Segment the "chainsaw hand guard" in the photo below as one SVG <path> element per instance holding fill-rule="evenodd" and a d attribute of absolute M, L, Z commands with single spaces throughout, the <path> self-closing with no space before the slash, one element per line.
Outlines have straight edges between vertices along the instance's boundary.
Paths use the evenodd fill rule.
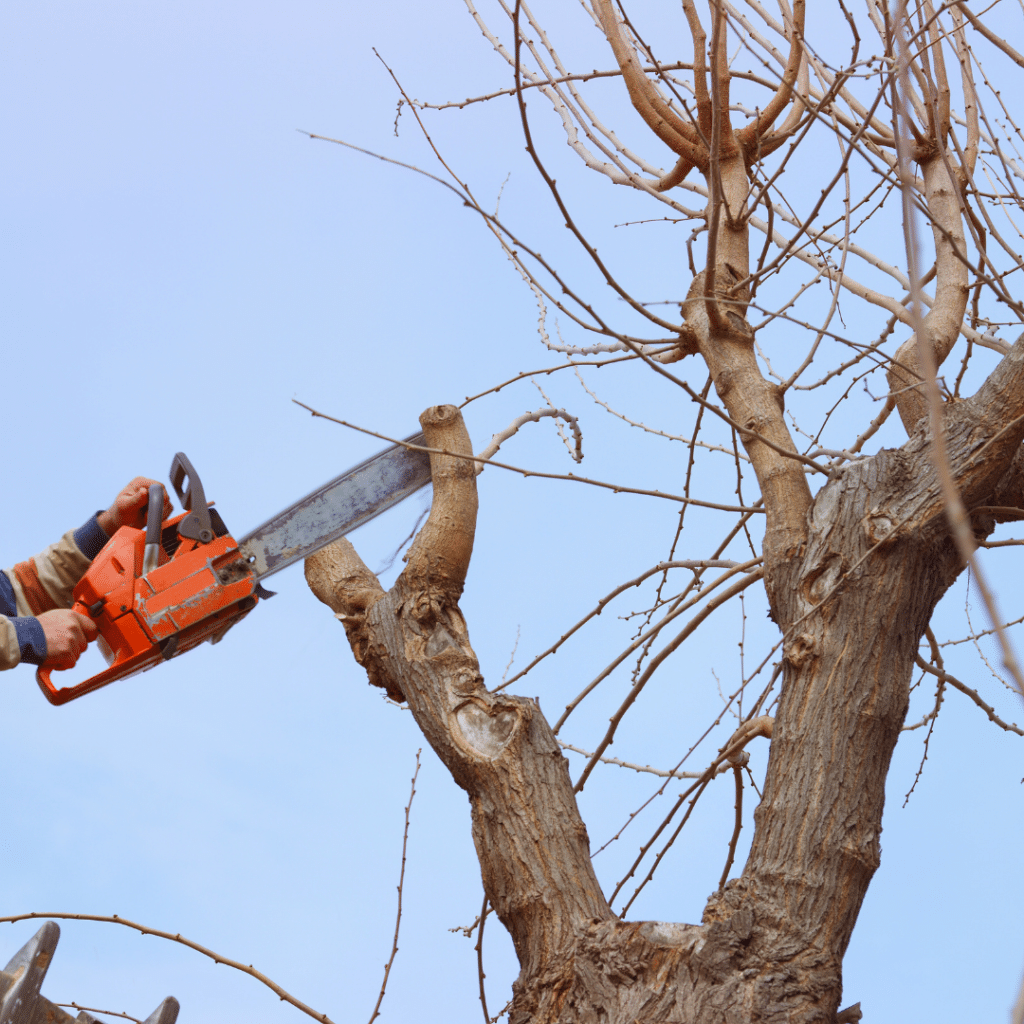
<path fill-rule="evenodd" d="M 179 452 L 175 455 L 171 465 L 169 477 L 184 509 L 193 514 L 184 519 L 178 528 L 179 535 L 205 543 L 213 541 L 214 533 L 202 483 L 190 461 L 184 453 Z M 182 485 L 187 476 L 189 486 L 183 490 Z"/>

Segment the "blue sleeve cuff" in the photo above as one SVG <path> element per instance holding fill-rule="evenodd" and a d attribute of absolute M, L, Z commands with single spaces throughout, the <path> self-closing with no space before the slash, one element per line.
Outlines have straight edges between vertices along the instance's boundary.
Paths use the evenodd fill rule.
<path fill-rule="evenodd" d="M 0 614 L 9 617 L 17 616 L 16 596 L 10 580 L 6 572 L 0 572 Z"/>
<path fill-rule="evenodd" d="M 21 662 L 41 666 L 46 659 L 46 643 L 44 631 L 38 619 L 33 617 L 15 617 L 10 620 L 15 629 L 20 650 Z"/>
<path fill-rule="evenodd" d="M 98 523 L 98 511 L 82 526 L 74 531 L 73 537 L 78 548 L 90 560 L 94 559 L 110 538 Z"/>

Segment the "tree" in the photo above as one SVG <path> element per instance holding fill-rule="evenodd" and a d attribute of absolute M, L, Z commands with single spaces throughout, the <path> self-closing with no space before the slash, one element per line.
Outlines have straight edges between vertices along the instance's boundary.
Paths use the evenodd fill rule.
<path fill-rule="evenodd" d="M 406 702 L 428 742 L 469 797 L 486 898 L 513 939 L 521 967 L 508 1014 L 512 1022 L 828 1021 L 860 1019 L 856 1005 L 840 1013 L 843 959 L 878 858 L 887 768 L 902 728 L 933 727 L 948 687 L 963 692 L 999 727 L 1017 733 L 974 690 L 948 672 L 931 621 L 940 598 L 969 566 L 993 618 L 1011 685 L 1024 692 L 1008 639 L 975 560 L 999 524 L 1024 517 L 1024 339 L 1011 346 L 999 336 L 1023 318 L 1011 277 L 1023 266 L 1009 239 L 1020 234 L 1014 124 L 987 64 L 1024 66 L 1024 58 L 964 4 L 869 5 L 854 15 L 839 0 L 823 25 L 809 21 L 803 0 L 780 0 L 777 17 L 755 1 L 682 5 L 693 53 L 680 62 L 667 41 L 680 26 L 654 34 L 609 0 L 582 9 L 616 62 L 613 71 L 573 72 L 526 4 L 500 2 L 514 41 L 505 44 L 470 3 L 470 13 L 512 71 L 515 84 L 478 99 L 513 95 L 527 149 L 563 221 L 616 301 L 608 308 L 481 204 L 437 149 L 445 184 L 479 215 L 537 298 L 542 338 L 567 367 L 640 364 L 695 407 L 682 493 L 647 492 L 680 508 L 664 560 L 600 600 L 585 626 L 621 593 L 647 579 L 656 588 L 633 641 L 550 723 L 536 700 L 486 686 L 458 604 L 472 553 L 477 509 L 476 475 L 525 421 L 554 415 L 579 432 L 575 417 L 552 404 L 516 422 L 476 458 L 458 408 L 436 405 L 420 418 L 434 472 L 434 503 L 397 582 L 387 593 L 346 540 L 307 560 L 309 586 L 341 619 L 356 659 L 395 702 Z M 719 747 L 641 850 L 646 885 L 668 849 L 644 861 L 660 835 L 672 840 L 716 775 L 732 771 L 738 809 L 725 870 L 697 925 L 627 920 L 598 882 L 577 800 L 646 686 L 718 608 L 762 583 L 778 637 L 706 730 Z M 595 244 L 560 175 L 551 174 L 528 102 L 536 94 L 550 101 L 574 153 L 610 183 L 634 190 L 655 217 L 693 229 L 665 258 L 681 287 L 660 304 L 643 301 L 646 269 Z M 634 659 L 630 685 L 574 784 L 558 736 L 564 721 L 627 659 Z M 746 864 L 730 878 L 742 815 L 748 742 L 769 736 L 770 753 Z M 630 144 L 607 126 L 585 90 L 609 78 L 622 85 L 647 134 Z M 731 517 L 702 559 L 678 558 L 685 518 L 695 508 Z M 935 687 L 934 703 L 918 724 L 906 725 L 911 689 L 925 678 Z M 546 317 L 552 305 L 583 343 L 550 342 Z M 865 452 L 882 430 L 895 409 L 906 433 L 891 447 Z M 731 463 L 730 473 L 702 474 L 707 489 L 694 497 L 701 464 L 712 457 Z M 961 362 L 951 385 L 936 372 L 955 349 Z M 428 139 L 420 103 L 400 93 Z M 760 497 L 743 497 L 752 472 Z M 875 230 L 885 217 L 903 233 Z"/>

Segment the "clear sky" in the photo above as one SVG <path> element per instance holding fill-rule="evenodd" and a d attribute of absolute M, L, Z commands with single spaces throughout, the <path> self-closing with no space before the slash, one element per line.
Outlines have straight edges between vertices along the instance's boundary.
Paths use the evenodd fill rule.
<path fill-rule="evenodd" d="M 291 399 L 395 437 L 412 432 L 425 406 L 462 399 L 552 359 L 537 340 L 534 300 L 481 224 L 444 188 L 408 172 L 301 135 L 297 128 L 334 136 L 425 167 L 429 156 L 406 110 L 393 137 L 397 92 L 374 47 L 418 99 L 458 99 L 509 85 L 507 72 L 459 4 L 268 2 L 14 2 L 1 14 L 3 414 L 6 435 L 0 564 L 13 565 L 87 519 L 138 472 L 164 479 L 174 452 L 187 452 L 228 526 L 239 534 L 378 448 L 380 442 L 307 415 Z M 270 582 L 278 593 L 223 641 L 60 709 L 46 704 L 26 667 L 0 679 L 0 915 L 34 911 L 113 913 L 181 934 L 261 970 L 338 1023 L 369 1018 L 391 946 L 403 820 L 417 748 L 425 747 L 412 818 L 400 948 L 383 1008 L 384 1021 L 479 1021 L 473 942 L 451 931 L 478 915 L 482 896 L 465 799 L 418 734 L 408 712 L 389 706 L 353 662 L 341 628 L 292 568 Z M 1021 975 L 1021 744 L 993 730 L 973 705 L 951 693 L 914 798 L 900 809 L 921 755 L 920 731 L 904 737 L 893 763 L 882 858 L 846 962 L 847 1003 L 861 999 L 868 1022 L 1003 1020 Z M 676 512 L 669 504 L 489 471 L 481 475 L 477 543 L 463 607 L 485 677 L 497 683 L 519 636 L 516 666 L 548 645 L 613 586 L 661 560 Z M 188 1024 L 306 1019 L 255 982 L 184 949 L 110 925 L 68 923 L 43 994 L 143 1016 L 173 993 Z M 531 238 L 557 215 L 526 162 L 514 108 L 508 101 L 430 118 L 436 141 L 491 206 L 501 193 L 502 212 Z M 614 749 L 621 758 L 664 766 L 677 760 L 683 728 L 718 700 L 711 669 L 735 676 L 736 617 L 690 648 Z M 643 917 L 695 921 L 721 870 L 732 807 L 732 785 L 722 784 L 665 865 L 660 886 L 636 906 Z M 580 414 L 591 475 L 670 489 L 686 460 L 680 445 L 634 453 L 572 377 L 544 379 L 552 399 Z M 608 616 L 606 638 L 566 650 L 524 684 L 550 716 L 589 680 L 631 627 Z M 603 843 L 655 787 L 649 778 L 607 767 L 586 788 L 580 804 L 594 844 Z M 607 378 L 604 396 L 678 432 L 693 413 L 641 373 Z M 517 414 L 544 404 L 533 387 L 521 383 L 466 409 L 477 450 Z M 423 509 L 422 494 L 352 537 L 371 569 L 383 565 Z M 549 422 L 530 427 L 507 447 L 510 462 L 561 472 L 574 469 Z M 504 1006 L 516 969 L 510 943 L 491 917 L 484 950 L 491 1014 Z M 1005 715 L 1020 721 L 1020 708 L 968 655 L 953 661 Z M 685 289 L 682 249 L 650 269 L 651 299 Z M 613 702 L 583 713 L 565 738 L 591 750 Z M 601 882 L 612 885 L 640 842 L 639 832 L 597 859 Z M 1005 553 L 990 568 L 1012 618 L 1017 554 Z M 774 642 L 761 595 L 747 599 L 750 644 Z M 614 206 L 611 186 L 579 174 L 578 203 Z M 0 958 L 14 953 L 37 926 L 0 926 Z M 567 238 L 544 235 L 544 255 L 578 261 Z M 557 164 L 566 150 L 550 123 L 540 134 Z M 963 583 L 941 614 L 963 619 Z M 695 517 L 692 557 L 705 556 L 702 519 Z"/>

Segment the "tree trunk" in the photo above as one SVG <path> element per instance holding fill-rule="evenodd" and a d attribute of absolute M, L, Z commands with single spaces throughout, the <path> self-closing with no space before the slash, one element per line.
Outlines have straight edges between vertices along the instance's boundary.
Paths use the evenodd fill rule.
<path fill-rule="evenodd" d="M 510 1013 L 511 1024 L 742 1024 L 834 1024 L 842 993 L 841 964 L 868 884 L 878 864 L 886 772 L 905 714 L 914 655 L 935 605 L 963 567 L 948 531 L 927 437 L 918 432 L 903 446 L 847 465 L 830 477 L 805 515 L 805 541 L 796 549 L 777 543 L 765 569 L 773 616 L 784 633 L 784 673 L 762 803 L 756 811 L 752 848 L 743 874 L 710 897 L 700 925 L 619 921 L 599 888 L 564 756 L 535 701 L 486 690 L 458 603 L 471 552 L 477 499 L 472 449 L 458 409 L 441 405 L 420 417 L 431 454 L 434 496 L 430 517 L 409 554 L 408 567 L 387 594 L 345 540 L 307 560 L 308 583 L 344 624 L 357 659 L 374 682 L 406 701 L 430 744 L 471 800 L 473 833 L 486 895 L 512 937 L 521 966 Z M 1024 342 L 1019 342 L 974 398 L 946 406 L 947 445 L 952 468 L 967 509 L 1021 494 L 1024 391 Z M 977 532 L 991 532 L 992 517 L 975 516 Z"/>

